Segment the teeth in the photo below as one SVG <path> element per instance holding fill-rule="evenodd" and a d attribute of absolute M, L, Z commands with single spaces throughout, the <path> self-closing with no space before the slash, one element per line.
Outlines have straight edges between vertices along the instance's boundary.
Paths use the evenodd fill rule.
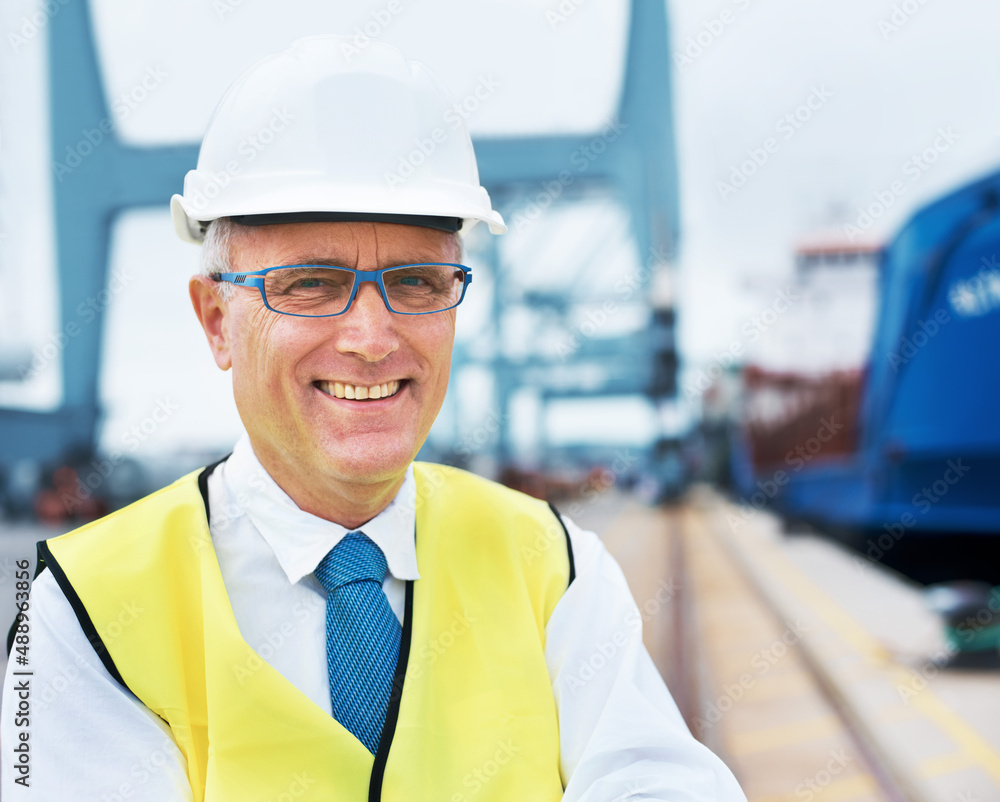
<path fill-rule="evenodd" d="M 400 381 L 393 381 L 368 387 L 364 386 L 357 386 L 337 381 L 333 382 L 321 381 L 319 385 L 320 389 L 330 395 L 340 398 L 359 400 L 387 398 L 399 391 Z"/>

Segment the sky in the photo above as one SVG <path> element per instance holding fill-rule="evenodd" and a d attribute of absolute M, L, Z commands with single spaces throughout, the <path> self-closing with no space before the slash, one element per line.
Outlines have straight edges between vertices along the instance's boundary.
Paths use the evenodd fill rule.
<path fill-rule="evenodd" d="M 996 168 L 1000 151 L 1000 105 L 994 101 L 1000 66 L 994 47 L 1000 8 L 988 0 L 946 4 L 943 0 L 841 0 L 813 3 L 790 0 L 678 0 L 668 3 L 674 63 L 673 92 L 680 185 L 681 242 L 672 276 L 685 380 L 700 374 L 740 343 L 759 361 L 819 368 L 863 360 L 874 308 L 869 280 L 840 288 L 841 302 L 818 319 L 804 300 L 751 343 L 746 332 L 793 282 L 792 254 L 803 240 L 885 241 L 923 202 Z M 484 79 L 499 87 L 469 115 L 472 134 L 597 131 L 613 114 L 621 81 L 628 4 L 577 0 L 378 0 L 344 4 L 259 0 L 95 0 L 92 5 L 109 98 L 131 95 L 146 76 L 157 76 L 141 102 L 117 107 L 115 124 L 122 137 L 139 144 L 198 141 L 221 91 L 247 64 L 301 36 L 325 31 L 376 36 L 431 66 L 457 98 L 466 97 Z M 195 269 L 197 249 L 174 238 L 165 207 L 124 214 L 115 229 L 111 270 L 129 278 L 109 302 L 101 390 L 108 413 L 101 439 L 106 447 L 120 447 L 128 430 L 166 402 L 178 409 L 142 450 L 233 439 L 238 429 L 227 376 L 216 370 L 186 302 L 185 280 Z M 40 351 L 59 328 L 55 312 L 45 89 L 45 13 L 31 0 L 10 0 L 0 10 L 0 350 Z M 547 229 L 509 247 L 524 265 L 542 264 L 556 283 L 585 257 L 571 233 L 585 227 L 603 245 L 602 260 L 619 272 L 637 263 L 620 208 L 608 199 L 557 211 Z M 556 440 L 599 427 L 611 438 L 642 439 L 658 426 L 655 414 L 631 407 L 565 407 L 547 424 Z M 460 422 L 445 420 L 441 437 L 469 442 L 489 421 L 482 376 L 469 375 L 452 387 Z M 45 408 L 58 404 L 61 390 L 55 358 L 31 383 L 0 382 L 0 403 Z M 529 452 L 538 432 L 530 397 L 519 401 L 519 445 Z M 481 331 L 483 297 L 469 301 L 460 335 L 470 344 Z M 531 338 L 533 329 L 512 327 L 509 347 Z M 863 216 L 874 203 L 877 219 Z"/>
<path fill-rule="evenodd" d="M 681 341 L 691 363 L 711 359 L 718 349 L 738 339 L 743 324 L 768 307 L 792 272 L 791 257 L 799 242 L 821 240 L 887 242 L 905 219 L 927 201 L 1000 166 L 1000 107 L 994 101 L 1000 65 L 990 43 L 1000 21 L 1000 6 L 986 2 L 852 0 L 806 4 L 789 0 L 739 0 L 727 3 L 672 3 L 675 51 L 685 54 L 693 38 L 706 40 L 725 10 L 731 20 L 702 52 L 677 68 L 675 79 L 682 192 Z M 735 193 L 719 185 L 733 184 L 733 171 L 762 150 L 767 139 L 776 140 L 776 148 Z M 786 121 L 813 98 L 804 121 Z M 881 217 L 868 220 L 862 213 L 874 205 Z M 884 214 L 878 206 L 880 196 L 888 202 Z"/>

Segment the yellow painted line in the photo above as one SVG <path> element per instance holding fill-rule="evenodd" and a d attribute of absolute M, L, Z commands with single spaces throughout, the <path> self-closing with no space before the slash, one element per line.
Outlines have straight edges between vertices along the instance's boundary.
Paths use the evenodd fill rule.
<path fill-rule="evenodd" d="M 918 776 L 923 779 L 928 779 L 952 773 L 970 768 L 975 764 L 966 752 L 954 752 L 923 760 L 918 767 Z"/>
<path fill-rule="evenodd" d="M 740 542 L 745 558 L 762 563 L 770 575 L 785 581 L 786 585 L 806 605 L 813 608 L 822 620 L 860 653 L 876 663 L 884 663 L 882 670 L 896 686 L 908 687 L 913 675 L 890 661 L 888 653 L 856 620 L 845 611 L 773 544 L 762 542 L 750 544 L 751 537 L 737 532 L 731 536 Z M 1000 783 L 1000 753 L 981 735 L 938 698 L 929 688 L 924 688 L 908 698 L 909 703 L 951 737 L 970 757 L 974 764 L 985 770 L 996 782 Z M 718 527 L 713 527 L 711 531 L 718 532 Z"/>
<path fill-rule="evenodd" d="M 819 799 L 823 802 L 848 802 L 852 800 L 877 799 L 882 799 L 880 790 L 872 778 L 866 774 L 854 774 L 854 775 L 833 781 L 825 786 L 818 786 L 814 792 L 803 783 L 798 794 L 790 793 L 764 796 L 748 795 L 748 802 L 800 802 L 805 798 L 812 798 Z"/>
<path fill-rule="evenodd" d="M 834 714 L 778 726 L 737 733 L 730 735 L 731 751 L 734 755 L 744 755 L 781 748 L 789 745 L 827 738 L 842 731 L 842 725 Z"/>
<path fill-rule="evenodd" d="M 911 705 L 915 706 L 926 716 L 938 724 L 967 754 L 972 761 L 992 777 L 1000 785 L 1000 753 L 989 744 L 978 732 L 973 729 L 959 716 L 927 688 L 910 698 Z"/>
<path fill-rule="evenodd" d="M 854 800 L 874 797 L 878 800 L 882 798 L 881 791 L 870 775 L 862 773 L 832 781 L 822 792 L 822 802 L 847 802 L 847 800 Z"/>
<path fill-rule="evenodd" d="M 753 538 L 737 532 L 732 536 L 741 541 L 746 555 L 753 555 L 757 561 L 767 563 L 768 572 L 784 580 L 785 587 L 798 596 L 845 641 L 852 646 L 854 651 L 868 658 L 874 663 L 888 663 L 891 659 L 889 652 L 859 623 L 806 575 L 772 543 L 765 541 L 752 542 Z"/>

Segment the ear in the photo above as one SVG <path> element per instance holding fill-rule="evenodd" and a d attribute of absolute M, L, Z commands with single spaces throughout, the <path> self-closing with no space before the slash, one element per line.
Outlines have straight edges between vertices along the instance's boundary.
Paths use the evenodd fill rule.
<path fill-rule="evenodd" d="M 216 363 L 220 369 L 227 370 L 232 366 L 230 328 L 230 317 L 228 303 L 220 297 L 217 284 L 211 279 L 203 275 L 196 275 L 189 280 L 189 293 L 195 313 L 205 333 Z"/>

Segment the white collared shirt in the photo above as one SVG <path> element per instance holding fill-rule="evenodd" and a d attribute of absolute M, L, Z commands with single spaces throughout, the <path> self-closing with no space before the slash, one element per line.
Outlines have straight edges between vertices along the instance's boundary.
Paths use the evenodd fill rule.
<path fill-rule="evenodd" d="M 565 520 L 574 552 L 576 578 L 553 611 L 546 629 L 545 657 L 559 714 L 561 770 L 567 802 L 632 799 L 739 802 L 745 798 L 725 764 L 691 736 L 641 641 L 641 619 L 621 571 L 595 535 Z M 165 724 L 111 677 L 88 642 L 70 606 L 48 570 L 33 583 L 30 664 L 33 674 L 30 789 L 15 784 L 14 760 L 16 692 L 13 660 L 5 679 L 0 727 L 3 800 L 142 800 L 150 802 L 192 800 L 183 759 Z M 230 457 L 209 477 L 210 529 L 224 581 L 242 635 L 258 654 L 324 710 L 331 711 L 325 640 L 325 592 L 311 572 L 349 530 L 300 510 L 261 467 L 245 434 Z M 419 579 L 413 534 L 416 487 L 411 466 L 392 504 L 361 528 L 384 551 L 389 569 L 383 586 L 391 608 L 402 623 L 405 581 Z"/>

